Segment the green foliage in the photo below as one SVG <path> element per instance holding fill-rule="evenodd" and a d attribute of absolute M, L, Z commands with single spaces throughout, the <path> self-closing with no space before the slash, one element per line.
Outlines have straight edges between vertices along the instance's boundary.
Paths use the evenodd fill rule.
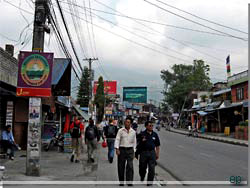
<path fill-rule="evenodd" d="M 161 73 L 161 77 L 165 83 L 166 88 L 163 92 L 164 96 L 164 100 L 165 106 L 168 105 L 175 111 L 173 112 L 180 112 L 184 103 L 185 99 L 190 93 L 192 91 L 206 91 L 212 87 L 212 85 L 208 76 L 209 70 L 210 70 L 209 65 L 205 65 L 204 61 L 202 60 L 194 60 L 193 65 L 186 65 L 180 64 L 178 65 L 176 64 L 172 66 L 172 72 L 171 72 L 167 70 L 162 70 Z M 192 102 L 190 99 L 185 102 L 185 106 L 190 106 Z"/>
<path fill-rule="evenodd" d="M 96 104 L 97 108 L 97 120 L 98 122 L 102 121 L 102 120 L 104 113 L 104 105 L 105 101 L 104 88 L 104 82 L 102 76 L 100 76 L 98 80 L 98 82 L 97 91 L 95 96 L 94 103 Z"/>
<path fill-rule="evenodd" d="M 241 121 L 240 123 L 239 121 L 239 126 L 244 126 L 242 127 L 248 126 L 248 121 Z"/>
<path fill-rule="evenodd" d="M 81 80 L 78 87 L 77 101 L 77 105 L 78 104 L 82 107 L 88 107 L 89 101 L 89 82 L 90 76 L 88 67 L 85 66 L 83 71 L 82 74 Z"/>

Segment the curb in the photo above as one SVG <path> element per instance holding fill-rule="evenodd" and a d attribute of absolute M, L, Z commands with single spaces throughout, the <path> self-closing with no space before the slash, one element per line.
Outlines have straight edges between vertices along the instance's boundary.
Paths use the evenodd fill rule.
<path fill-rule="evenodd" d="M 245 143 L 237 141 L 232 141 L 224 139 L 213 137 L 209 137 L 201 135 L 198 135 L 198 139 L 199 138 L 210 140 L 221 142 L 230 144 L 243 146 L 248 147 L 248 143 Z M 176 131 L 172 129 L 171 130 L 170 132 L 172 132 L 180 134 L 186 135 L 189 133 L 185 132 L 182 132 Z"/>

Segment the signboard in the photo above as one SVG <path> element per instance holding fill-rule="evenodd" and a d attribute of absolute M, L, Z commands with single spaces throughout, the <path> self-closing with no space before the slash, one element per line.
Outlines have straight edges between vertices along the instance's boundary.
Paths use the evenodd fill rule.
<path fill-rule="evenodd" d="M 43 97 L 47 97 L 51 96 L 51 87 L 52 73 L 53 57 L 53 53 L 45 53 L 27 52 L 23 52 L 21 51 L 19 55 L 18 74 L 17 95 L 18 96 L 28 96 Z"/>
<path fill-rule="evenodd" d="M 104 81 L 104 93 L 110 95 L 116 95 L 117 91 L 117 81 Z M 94 83 L 93 92 L 95 96 L 96 92 L 98 86 L 98 82 L 96 80 Z"/>
<path fill-rule="evenodd" d="M 123 87 L 123 101 L 125 101 L 133 103 L 147 103 L 147 87 Z"/>
<path fill-rule="evenodd" d="M 10 125 L 12 128 L 13 118 L 13 107 L 14 109 L 13 105 L 13 101 L 7 101 L 7 105 L 6 118 L 6 126 Z"/>
<path fill-rule="evenodd" d="M 112 109 L 114 108 L 110 107 L 105 107 L 105 114 L 108 115 L 112 115 L 113 114 Z"/>

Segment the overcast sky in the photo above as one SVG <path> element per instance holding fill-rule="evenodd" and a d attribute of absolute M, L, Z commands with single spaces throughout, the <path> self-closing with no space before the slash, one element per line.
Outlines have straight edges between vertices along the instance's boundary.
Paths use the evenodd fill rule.
<path fill-rule="evenodd" d="M 99 61 L 92 64 L 95 71 L 95 79 L 98 79 L 99 75 L 104 75 L 104 79 L 113 80 L 117 80 L 118 84 L 118 90 L 121 94 L 123 86 L 148 86 L 148 99 L 153 99 L 159 102 L 162 98 L 161 92 L 163 89 L 163 83 L 160 77 L 160 71 L 164 69 L 169 69 L 174 64 L 192 64 L 193 59 L 202 59 L 211 66 L 210 77 L 213 82 L 226 80 L 226 66 L 225 61 L 227 56 L 230 55 L 232 74 L 247 70 L 247 49 L 248 45 L 245 39 L 249 36 L 243 32 L 248 33 L 248 0 L 211 0 L 209 1 L 197 0 L 91 0 L 62 0 L 61 5 L 78 55 L 80 59 L 98 57 Z M 6 43 L 11 43 L 15 45 L 15 57 L 22 50 L 31 50 L 34 5 L 32 0 L 0 0 L 0 10 L 1 14 L 0 21 L 0 47 L 4 48 Z M 45 51 L 51 51 L 55 53 L 55 57 L 64 57 L 55 39 L 53 31 L 50 35 L 47 34 L 45 40 Z M 70 52 L 72 52 L 55 0 L 52 0 L 65 41 Z M 210 23 L 166 5 L 164 2 L 192 14 L 213 22 L 242 31 L 240 32 Z M 117 14 L 159 23 L 165 24 L 165 26 L 118 16 Z M 70 8 L 68 2 L 76 3 L 72 13 L 75 20 L 76 28 L 70 13 Z M 92 20 L 91 22 L 89 8 L 89 1 L 92 9 Z M 88 66 L 87 61 L 81 61 L 82 66 Z M 84 5 L 84 1 L 87 10 L 85 15 Z M 90 24 L 86 25 L 86 16 Z M 189 30 L 177 28 L 176 27 L 188 28 Z M 202 32 L 189 31 L 191 30 L 197 30 Z M 215 29 L 214 30 L 204 27 L 205 26 Z M 76 67 L 77 61 L 73 61 Z M 77 32 L 80 33 L 77 38 Z"/>

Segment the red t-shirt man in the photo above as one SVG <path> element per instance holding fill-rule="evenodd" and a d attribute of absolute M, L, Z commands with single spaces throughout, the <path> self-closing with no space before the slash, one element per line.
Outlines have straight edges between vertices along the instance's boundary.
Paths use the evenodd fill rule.
<path fill-rule="evenodd" d="M 82 136 L 84 133 L 84 124 L 79 121 L 81 120 L 75 119 L 75 121 L 71 123 L 70 128 L 70 130 L 72 138 L 72 155 L 70 161 L 73 162 L 74 160 L 75 154 L 76 152 L 76 158 L 75 163 L 79 163 L 80 161 L 80 149 L 82 142 Z"/>

